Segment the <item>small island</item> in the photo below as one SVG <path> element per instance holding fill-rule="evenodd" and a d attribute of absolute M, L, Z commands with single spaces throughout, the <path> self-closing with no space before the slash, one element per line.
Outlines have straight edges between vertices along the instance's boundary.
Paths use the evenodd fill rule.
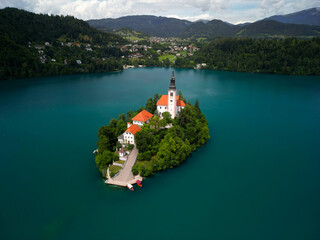
<path fill-rule="evenodd" d="M 94 151 L 96 164 L 103 177 L 107 179 L 104 183 L 125 186 L 141 181 L 143 177 L 149 176 L 155 172 L 178 166 L 183 163 L 192 152 L 207 142 L 210 137 L 209 134 L 208 121 L 200 109 L 198 99 L 193 106 L 184 98 L 181 91 L 177 94 L 174 72 L 173 70 L 168 91 L 168 95 L 163 95 L 155 94 L 153 98 L 149 98 L 145 107 L 141 107 L 136 111 L 129 110 L 126 114 L 120 114 L 117 119 L 112 119 L 109 124 L 100 128 L 98 132 L 99 139 L 97 143 L 98 149 Z"/>

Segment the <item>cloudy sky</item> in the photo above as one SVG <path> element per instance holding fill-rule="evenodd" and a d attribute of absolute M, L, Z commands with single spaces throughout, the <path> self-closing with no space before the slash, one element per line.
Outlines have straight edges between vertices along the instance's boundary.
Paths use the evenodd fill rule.
<path fill-rule="evenodd" d="M 173 17 L 190 20 L 206 19 L 208 20 L 219 19 L 233 23 L 250 22 L 258 20 L 276 14 L 285 14 L 314 7 L 320 7 L 320 0 L 0 0 L 0 8 L 9 7 L 14 7 L 38 13 L 45 13 L 63 15 L 71 15 L 84 20 L 106 18 L 115 18 L 128 15 L 141 15 L 146 14 L 151 15 Z"/>

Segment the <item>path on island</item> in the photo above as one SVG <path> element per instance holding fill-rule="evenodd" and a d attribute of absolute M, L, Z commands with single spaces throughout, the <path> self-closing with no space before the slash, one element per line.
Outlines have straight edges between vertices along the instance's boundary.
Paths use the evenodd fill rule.
<path fill-rule="evenodd" d="M 116 185 L 125 186 L 130 183 L 131 184 L 133 184 L 138 180 L 142 181 L 142 177 L 138 176 L 135 177 L 132 173 L 132 168 L 135 163 L 138 153 L 138 151 L 135 145 L 131 152 L 126 163 L 124 167 L 121 171 L 116 177 L 108 179 L 109 180 L 105 182 L 108 184 L 112 184 Z"/>

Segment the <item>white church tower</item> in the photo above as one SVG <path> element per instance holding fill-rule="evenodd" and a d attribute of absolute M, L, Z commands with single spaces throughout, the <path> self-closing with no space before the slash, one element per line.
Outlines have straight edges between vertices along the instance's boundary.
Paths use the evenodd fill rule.
<path fill-rule="evenodd" d="M 168 111 L 171 115 L 173 119 L 176 115 L 177 111 L 177 105 L 176 88 L 175 83 L 174 70 L 173 70 L 170 84 L 168 92 Z"/>

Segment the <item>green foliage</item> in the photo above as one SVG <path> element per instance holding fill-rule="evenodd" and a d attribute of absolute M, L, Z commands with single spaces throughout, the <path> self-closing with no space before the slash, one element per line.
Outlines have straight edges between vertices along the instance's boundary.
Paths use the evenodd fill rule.
<path fill-rule="evenodd" d="M 139 161 L 134 165 L 132 169 L 132 173 L 135 175 L 139 174 L 140 175 L 143 177 L 146 177 L 151 175 L 154 170 L 153 165 L 154 165 L 153 161 Z"/>
<path fill-rule="evenodd" d="M 104 127 L 100 127 L 98 133 L 99 140 L 97 143 L 98 147 L 98 151 L 102 153 L 103 152 L 106 150 L 113 151 L 117 141 L 117 137 L 115 134 L 115 128 L 110 126 L 102 126 Z"/>
<path fill-rule="evenodd" d="M 111 178 L 113 178 L 122 168 L 122 167 L 117 165 L 113 165 L 109 167 L 109 173 Z"/>
<path fill-rule="evenodd" d="M 157 170 L 164 170 L 167 168 L 171 168 L 179 165 L 189 156 L 191 152 L 191 147 L 187 140 L 185 143 L 182 139 L 177 136 L 172 134 L 173 133 L 168 133 L 160 144 L 159 150 L 157 154 L 158 159 L 157 166 Z"/>
<path fill-rule="evenodd" d="M 187 103 L 185 107 L 173 121 L 169 113 L 163 113 L 164 118 L 160 120 L 158 116 L 154 116 L 150 123 L 143 126 L 141 131 L 137 132 L 135 136 L 136 145 L 139 150 L 137 161 L 132 171 L 135 175 L 139 174 L 145 176 L 152 174 L 152 172 L 163 170 L 180 165 L 196 148 L 206 143 L 206 141 L 210 138 L 209 134 L 208 123 L 205 117 L 201 112 L 198 100 L 195 107 Z M 167 123 L 173 122 L 173 126 L 169 129 L 163 128 Z"/>
<path fill-rule="evenodd" d="M 132 144 L 128 144 L 127 149 L 129 151 L 131 151 L 134 147 L 134 145 Z"/>
<path fill-rule="evenodd" d="M 96 155 L 95 160 L 96 165 L 100 172 L 103 172 L 101 173 L 105 174 L 105 170 L 109 167 L 108 166 L 119 159 L 117 155 L 114 153 L 108 150 L 106 150 L 102 153 L 100 153 L 100 152 Z M 105 175 L 104 176 L 105 178 Z"/>
<path fill-rule="evenodd" d="M 118 36 L 110 33 L 101 32 L 89 26 L 88 23 L 70 16 L 52 16 L 41 14 L 36 14 L 13 8 L 0 9 L 0 45 L 1 49 L 0 56 L 0 80 L 14 78 L 33 77 L 64 74 L 102 72 L 113 71 L 122 69 L 122 64 L 120 60 L 121 50 L 113 46 L 116 42 L 125 44 L 125 40 Z M 84 48 L 89 44 L 92 51 L 88 51 Z M 77 64 L 75 60 L 81 60 L 82 64 Z M 67 42 L 73 46 L 65 46 Z M 45 42 L 51 43 L 45 46 Z M 40 58 L 42 59 L 43 63 L 41 63 Z"/>
<path fill-rule="evenodd" d="M 160 98 L 159 94 L 155 94 L 153 98 L 149 98 L 146 104 L 146 105 L 145 109 L 149 112 L 153 114 L 155 113 L 153 112 L 155 112 L 157 108 L 156 104 Z"/>
<path fill-rule="evenodd" d="M 302 75 L 320 75 L 320 38 L 315 38 L 311 40 L 302 40 L 293 38 L 289 38 L 280 40 L 272 39 L 219 39 L 215 40 L 203 47 L 195 56 L 195 62 L 207 64 L 207 68 L 212 69 L 231 71 L 237 71 L 271 73 Z"/>
<path fill-rule="evenodd" d="M 172 123 L 173 121 L 171 117 L 171 114 L 169 112 L 165 112 L 163 113 L 162 114 L 162 119 L 160 120 L 160 124 L 159 122 L 160 127 L 164 127 L 167 126 L 167 125 Z"/>

